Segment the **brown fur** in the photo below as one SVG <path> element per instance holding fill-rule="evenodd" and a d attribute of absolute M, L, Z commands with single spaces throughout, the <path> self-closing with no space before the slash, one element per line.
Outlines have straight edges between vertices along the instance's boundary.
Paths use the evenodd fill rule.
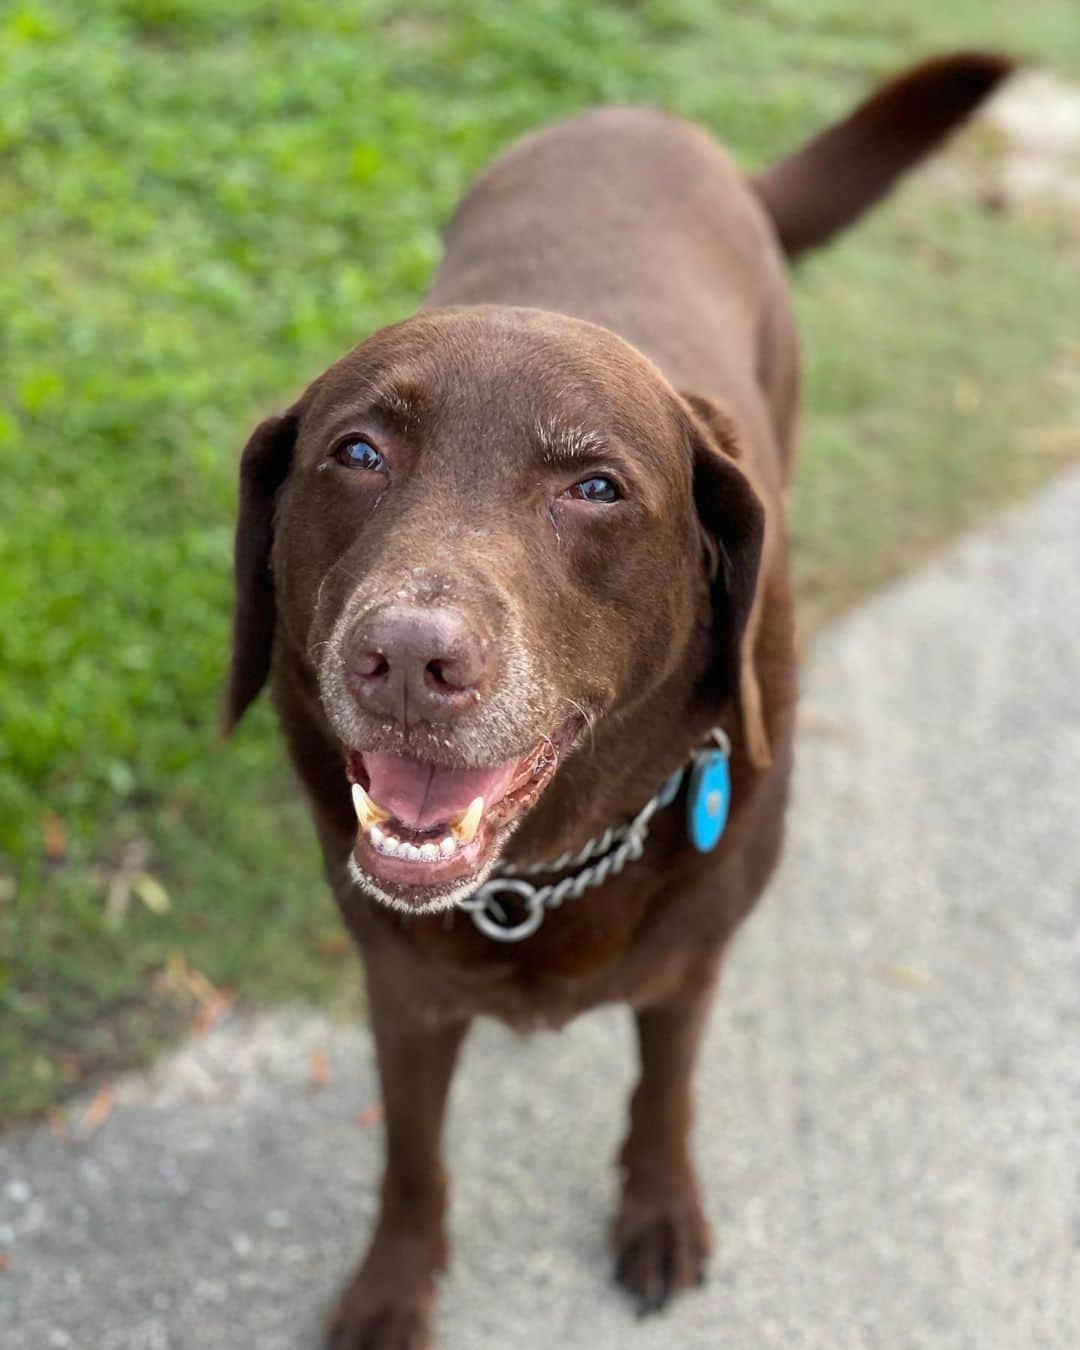
<path fill-rule="evenodd" d="M 625 1181 L 614 1237 L 617 1277 L 647 1309 L 701 1278 L 709 1243 L 688 1151 L 691 1070 L 723 946 L 762 892 L 779 854 L 792 751 L 796 675 L 783 514 L 797 400 L 797 349 L 783 260 L 841 229 L 964 116 L 1009 68 L 999 59 L 968 54 L 936 61 L 900 77 L 843 123 L 750 184 L 706 132 L 657 111 L 601 109 L 537 133 L 510 149 L 471 187 L 449 227 L 446 254 L 421 314 L 375 335 L 319 378 L 287 413 L 258 427 L 243 456 L 236 562 L 237 596 L 227 722 L 233 726 L 272 668 L 274 696 L 295 764 L 310 797 L 331 885 L 365 962 L 387 1121 L 387 1155 L 379 1223 L 367 1256 L 343 1296 L 330 1336 L 336 1350 L 418 1350 L 427 1345 L 435 1275 L 445 1260 L 440 1126 L 456 1053 L 471 1018 L 489 1013 L 521 1028 L 556 1025 L 606 1001 L 628 1003 L 637 1014 L 642 1070 L 621 1158 Z M 345 774 L 345 747 L 396 752 L 457 768 L 503 762 L 558 726 L 577 707 L 590 724 L 505 849 L 521 864 L 554 855 L 633 813 L 716 724 L 732 738 L 733 809 L 725 837 L 708 857 L 689 847 L 678 807 L 659 814 L 645 856 L 621 876 L 556 911 L 519 947 L 491 944 L 459 910 L 429 916 L 394 912 L 356 887 L 345 868 L 357 832 Z M 342 668 L 355 615 L 388 593 L 416 606 L 450 603 L 491 638 L 499 670 L 475 707 L 446 726 L 374 717 L 351 701 Z M 566 511 L 557 496 L 591 454 L 613 460 L 630 486 L 624 501 L 598 512 Z M 327 458 L 339 433 L 373 428 L 394 454 L 391 480 L 348 474 Z"/>

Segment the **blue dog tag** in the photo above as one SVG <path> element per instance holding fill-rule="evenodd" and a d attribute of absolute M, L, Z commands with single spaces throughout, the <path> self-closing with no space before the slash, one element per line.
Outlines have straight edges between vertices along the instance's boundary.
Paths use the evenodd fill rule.
<path fill-rule="evenodd" d="M 687 806 L 688 833 L 695 848 L 704 853 L 711 851 L 716 845 L 724 831 L 729 811 L 731 792 L 730 775 L 727 757 L 721 750 L 706 750 L 696 754 L 689 784 Z"/>

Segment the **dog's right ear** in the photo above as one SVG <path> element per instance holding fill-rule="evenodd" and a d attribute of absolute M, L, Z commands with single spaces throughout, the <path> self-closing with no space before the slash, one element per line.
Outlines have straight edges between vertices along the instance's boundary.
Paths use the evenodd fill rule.
<path fill-rule="evenodd" d="M 264 684 L 270 669 L 275 620 L 274 587 L 270 567 L 276 497 L 290 470 L 299 422 L 299 410 L 295 407 L 280 415 L 269 417 L 255 428 L 241 456 L 239 480 L 239 504 L 235 543 L 234 568 L 235 587 L 231 659 L 223 721 L 224 735 L 229 735 Z"/>

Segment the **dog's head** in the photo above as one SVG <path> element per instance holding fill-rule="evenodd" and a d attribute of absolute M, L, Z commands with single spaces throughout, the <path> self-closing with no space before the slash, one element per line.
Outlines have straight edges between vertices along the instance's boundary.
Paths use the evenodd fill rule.
<path fill-rule="evenodd" d="M 226 723 L 234 726 L 267 677 L 274 640 L 286 644 L 315 676 L 326 717 L 341 745 L 359 819 L 352 866 L 355 878 L 380 900 L 415 910 L 441 909 L 473 890 L 494 865 L 506 840 L 583 738 L 649 702 L 690 661 L 695 689 L 715 702 L 736 693 L 740 640 L 752 605 L 763 534 L 763 508 L 736 462 L 730 422 L 712 405 L 679 396 L 643 355 L 603 328 L 525 308 L 432 310 L 374 335 L 315 381 L 290 410 L 259 425 L 243 454 L 236 556 L 236 606 Z"/>

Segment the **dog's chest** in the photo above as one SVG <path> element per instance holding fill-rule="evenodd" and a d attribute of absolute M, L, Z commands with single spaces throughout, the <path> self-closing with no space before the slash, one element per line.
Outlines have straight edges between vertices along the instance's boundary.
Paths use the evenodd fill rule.
<path fill-rule="evenodd" d="M 481 936 L 465 913 L 454 914 L 452 924 L 415 925 L 383 955 L 401 966 L 397 977 L 422 990 L 426 1015 L 435 1021 L 464 1016 L 491 1015 L 522 1031 L 561 1027 L 583 1012 L 610 1002 L 647 1003 L 675 986 L 695 954 L 694 943 L 671 936 L 662 939 L 655 930 L 648 893 L 636 887 L 611 885 L 566 908 L 549 913 L 538 931 L 520 944 L 499 944 Z"/>

